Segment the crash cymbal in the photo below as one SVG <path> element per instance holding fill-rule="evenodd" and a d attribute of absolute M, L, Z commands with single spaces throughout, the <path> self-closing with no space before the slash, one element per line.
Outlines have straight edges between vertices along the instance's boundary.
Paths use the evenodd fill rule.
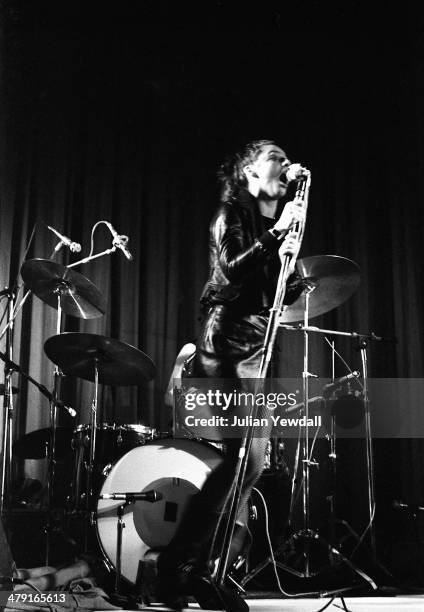
<path fill-rule="evenodd" d="M 95 285 L 83 275 L 58 263 L 43 259 L 32 259 L 24 262 L 21 268 L 21 275 L 28 288 L 45 303 L 57 309 L 58 305 L 58 294 L 61 294 L 61 306 L 64 313 L 73 316 L 84 319 L 90 319 L 102 316 L 106 310 L 106 301 Z"/>
<path fill-rule="evenodd" d="M 52 431 L 49 427 L 28 433 L 19 438 L 13 445 L 13 453 L 23 459 L 40 459 L 47 457 L 47 449 L 50 444 Z M 55 454 L 56 458 L 61 458 L 72 452 L 72 448 L 71 444 L 73 435 L 73 429 L 66 427 L 56 427 L 56 435 Z"/>
<path fill-rule="evenodd" d="M 5 389 L 5 388 L 4 384 L 0 384 L 0 395 L 4 395 Z M 12 393 L 15 394 L 19 392 L 19 389 L 16 387 L 12 387 Z"/>
<path fill-rule="evenodd" d="M 356 263 L 346 258 L 333 255 L 322 255 L 309 257 L 298 260 L 296 267 L 297 271 L 304 280 L 312 289 L 309 299 L 309 319 L 313 318 L 328 312 L 337 307 L 345 301 L 353 294 L 360 284 L 360 268 Z M 281 323 L 289 323 L 303 321 L 304 315 L 306 288 L 299 297 L 292 305 L 284 309 L 281 319 Z"/>
<path fill-rule="evenodd" d="M 99 377 L 99 383 L 104 384 L 125 386 L 132 385 L 139 385 L 155 377 L 156 369 L 151 359 L 140 350 L 126 343 L 108 337 L 86 333 L 68 332 L 51 337 L 45 343 L 44 348 L 47 355 L 54 363 L 60 367 L 64 374 L 77 376 L 90 381 L 94 381 L 94 366 L 97 361 Z"/>

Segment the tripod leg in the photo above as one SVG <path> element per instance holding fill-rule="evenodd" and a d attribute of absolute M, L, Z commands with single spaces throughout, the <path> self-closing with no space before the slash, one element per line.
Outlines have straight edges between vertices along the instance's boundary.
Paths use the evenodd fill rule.
<path fill-rule="evenodd" d="M 340 599 L 342 603 L 343 610 L 345 610 L 345 612 L 351 612 L 347 607 L 343 596 L 341 595 L 334 594 L 331 598 L 324 606 L 325 607 L 320 608 L 317 612 L 322 612 L 330 606 L 335 600 L 335 599 L 340 598 Z M 337 607 L 341 607 L 336 604 L 333 604 Z"/>

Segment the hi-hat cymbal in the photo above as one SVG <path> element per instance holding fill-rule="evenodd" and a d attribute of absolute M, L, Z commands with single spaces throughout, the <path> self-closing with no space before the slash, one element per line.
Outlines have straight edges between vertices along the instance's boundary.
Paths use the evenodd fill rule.
<path fill-rule="evenodd" d="M 63 313 L 83 319 L 90 319 L 102 316 L 106 311 L 106 300 L 94 284 L 83 275 L 58 263 L 43 259 L 32 259 L 24 262 L 21 268 L 21 275 L 28 288 L 43 301 L 54 308 L 58 309 L 58 295 L 60 294 Z"/>
<path fill-rule="evenodd" d="M 5 386 L 4 384 L 0 384 L 0 395 L 4 395 L 5 393 Z M 19 389 L 17 387 L 13 386 L 12 389 L 12 393 L 15 394 L 19 392 Z"/>
<path fill-rule="evenodd" d="M 60 367 L 64 374 L 77 376 L 90 381 L 95 381 L 95 366 L 97 363 L 99 383 L 120 386 L 139 385 L 155 377 L 156 369 L 151 359 L 140 350 L 126 343 L 104 336 L 86 333 L 68 332 L 51 337 L 45 343 L 44 348 L 47 355 L 54 363 Z"/>
<path fill-rule="evenodd" d="M 51 443 L 51 435 L 52 431 L 49 427 L 28 433 L 19 438 L 13 445 L 13 453 L 23 459 L 40 459 L 46 457 Z M 66 427 L 57 427 L 55 434 L 56 441 L 55 446 L 55 454 L 56 458 L 61 458 L 72 452 L 72 448 L 71 444 L 73 435 L 73 429 Z"/>
<path fill-rule="evenodd" d="M 297 271 L 311 289 L 309 296 L 309 319 L 313 318 L 328 312 L 337 307 L 345 301 L 353 294 L 360 284 L 360 268 L 355 262 L 343 257 L 332 255 L 322 255 L 309 257 L 298 260 L 296 267 Z M 303 321 L 307 289 L 304 289 L 301 295 L 292 305 L 285 307 L 281 319 L 281 323 L 289 323 Z"/>

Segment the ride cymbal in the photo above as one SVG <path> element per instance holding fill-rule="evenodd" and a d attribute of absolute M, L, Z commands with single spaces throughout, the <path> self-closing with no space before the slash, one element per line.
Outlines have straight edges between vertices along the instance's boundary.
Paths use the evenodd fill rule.
<path fill-rule="evenodd" d="M 355 262 L 343 257 L 332 255 L 321 255 L 308 257 L 298 260 L 296 267 L 298 274 L 302 277 L 305 287 L 300 296 L 293 304 L 285 307 L 281 317 L 281 323 L 289 323 L 303 321 L 306 300 L 305 295 L 309 287 L 309 319 L 313 318 L 328 312 L 339 306 L 353 294 L 360 284 L 360 268 Z"/>
<path fill-rule="evenodd" d="M 60 303 L 63 313 L 83 319 L 92 319 L 102 316 L 106 311 L 106 300 L 94 284 L 83 275 L 58 263 L 43 259 L 32 259 L 24 262 L 21 268 L 21 275 L 28 288 L 41 300 L 54 308 L 58 309 L 58 298 L 60 294 Z"/>
<path fill-rule="evenodd" d="M 95 381 L 95 366 L 97 364 L 99 383 L 120 386 L 139 385 L 150 380 L 155 376 L 156 370 L 152 360 L 144 353 L 138 349 L 128 344 L 115 339 L 99 335 L 86 333 L 68 332 L 51 337 L 45 343 L 44 348 L 47 355 L 54 363 L 60 367 L 64 374 L 77 376 L 90 381 Z"/>

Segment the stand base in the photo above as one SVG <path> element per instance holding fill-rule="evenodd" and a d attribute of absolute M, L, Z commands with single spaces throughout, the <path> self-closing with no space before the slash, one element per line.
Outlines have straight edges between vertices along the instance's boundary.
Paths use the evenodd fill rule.
<path fill-rule="evenodd" d="M 274 556 L 277 572 L 284 589 L 294 592 L 322 592 L 323 590 L 337 592 L 341 589 L 364 588 L 362 587 L 377 589 L 377 586 L 371 578 L 355 565 L 337 549 L 329 544 L 326 540 L 312 530 L 297 532 L 275 552 Z M 238 581 L 243 587 L 253 580 L 258 581 L 257 576 L 267 568 L 268 572 L 262 578 L 261 585 L 270 588 L 275 587 L 275 575 L 271 555 Z"/>

